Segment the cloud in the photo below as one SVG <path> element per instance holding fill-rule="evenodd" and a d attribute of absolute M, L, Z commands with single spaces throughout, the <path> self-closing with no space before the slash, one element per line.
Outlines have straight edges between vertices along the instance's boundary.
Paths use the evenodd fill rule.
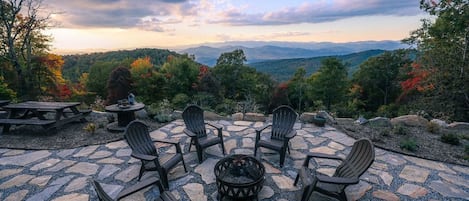
<path fill-rule="evenodd" d="M 180 22 L 173 17 L 183 14 L 191 14 L 187 12 L 181 12 L 180 6 L 185 10 L 190 10 L 193 6 L 188 5 L 188 0 L 143 0 L 138 1 L 128 0 L 86 0 L 74 1 L 52 0 L 46 0 L 45 3 L 49 5 L 52 9 L 61 13 L 55 20 L 59 21 L 64 27 L 113 27 L 126 28 L 141 27 L 145 26 L 151 30 L 163 31 L 163 29 L 158 27 L 171 22 Z M 170 17 L 172 20 L 165 20 Z M 162 18 L 157 20 L 155 18 Z"/>
<path fill-rule="evenodd" d="M 333 0 L 331 1 L 323 0 L 321 1 L 309 2 L 293 7 L 285 7 L 285 8 L 269 12 L 261 13 L 245 13 L 244 10 L 236 8 L 230 8 L 218 13 L 219 18 L 209 20 L 210 23 L 220 23 L 238 26 L 243 25 L 279 25 L 305 23 L 313 23 L 330 22 L 352 17 L 380 15 L 401 16 L 413 16 L 421 13 L 418 1 L 402 0 Z"/>

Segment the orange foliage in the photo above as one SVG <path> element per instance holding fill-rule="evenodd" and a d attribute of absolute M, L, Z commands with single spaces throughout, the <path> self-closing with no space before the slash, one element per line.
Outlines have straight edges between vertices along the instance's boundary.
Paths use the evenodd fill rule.
<path fill-rule="evenodd" d="M 406 81 L 401 82 L 401 86 L 405 94 L 413 90 L 418 90 L 416 91 L 422 92 L 426 90 L 429 90 L 434 88 L 433 84 L 426 84 L 422 82 L 427 78 L 429 74 L 428 70 L 421 69 L 421 65 L 418 63 L 413 62 L 411 66 L 412 70 L 407 74 L 410 76 Z"/>

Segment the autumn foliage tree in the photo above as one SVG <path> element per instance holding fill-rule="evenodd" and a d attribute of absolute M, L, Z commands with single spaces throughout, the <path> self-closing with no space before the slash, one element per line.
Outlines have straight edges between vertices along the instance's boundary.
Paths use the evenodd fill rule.
<path fill-rule="evenodd" d="M 421 0 L 420 5 L 423 10 L 436 17 L 435 21 L 427 20 L 423 20 L 422 27 L 412 33 L 410 37 L 404 41 L 416 45 L 419 52 L 413 70 L 411 71 L 413 75 L 407 81 L 402 83 L 405 91 L 414 87 L 419 91 L 418 95 L 413 102 L 414 108 L 424 110 L 436 117 L 440 117 L 455 120 L 465 120 L 469 119 L 469 5 L 467 0 L 447 0 L 433 1 Z"/>

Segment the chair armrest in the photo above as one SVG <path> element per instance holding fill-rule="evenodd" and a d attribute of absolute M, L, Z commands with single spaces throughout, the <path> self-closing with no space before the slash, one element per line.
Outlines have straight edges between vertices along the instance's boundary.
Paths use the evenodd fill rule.
<path fill-rule="evenodd" d="M 148 161 L 152 161 L 158 158 L 157 156 L 148 155 L 144 154 L 136 153 L 132 152 L 131 155 L 132 157 L 142 160 Z"/>
<path fill-rule="evenodd" d="M 343 160 L 342 158 L 337 156 L 333 155 L 318 153 L 310 153 L 312 152 L 308 153 L 307 152 L 306 156 L 303 166 L 308 167 L 310 159 L 313 158 L 319 158 L 330 159 L 339 160 Z"/>
<path fill-rule="evenodd" d="M 327 159 L 340 160 L 344 160 L 344 159 L 338 156 L 326 154 L 320 153 L 307 153 L 307 157 L 322 158 Z"/>
<path fill-rule="evenodd" d="M 152 141 L 154 142 L 158 142 L 170 144 L 174 145 L 176 148 L 176 152 L 178 153 L 182 153 L 181 147 L 180 146 L 180 142 L 175 140 L 166 139 L 162 140 L 164 139 L 156 139 Z"/>
<path fill-rule="evenodd" d="M 319 182 L 335 184 L 341 184 L 345 185 L 350 184 L 355 184 L 359 183 L 359 179 L 357 178 L 352 178 L 336 177 L 332 177 L 321 175 L 316 175 L 316 179 L 317 178 Z"/>
<path fill-rule="evenodd" d="M 257 134 L 257 131 L 259 133 L 266 129 L 267 128 L 272 126 L 272 124 L 269 124 L 261 128 L 257 129 L 255 129 Z"/>
<path fill-rule="evenodd" d="M 183 129 L 185 130 L 183 132 L 190 137 L 196 137 L 196 134 L 191 131 L 187 129 Z"/>
<path fill-rule="evenodd" d="M 297 133 L 296 130 L 292 130 L 291 132 L 286 135 L 285 134 L 285 138 L 290 139 L 296 136 Z"/>
<path fill-rule="evenodd" d="M 214 128 L 218 129 L 222 129 L 222 126 L 208 122 L 204 123 Z"/>
<path fill-rule="evenodd" d="M 167 139 L 154 139 L 153 142 L 158 142 L 163 143 L 176 145 L 179 144 L 179 141 L 175 140 Z"/>

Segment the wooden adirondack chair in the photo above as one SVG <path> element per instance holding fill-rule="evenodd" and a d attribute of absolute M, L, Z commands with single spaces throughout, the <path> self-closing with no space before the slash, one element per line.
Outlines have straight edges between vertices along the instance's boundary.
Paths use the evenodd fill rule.
<path fill-rule="evenodd" d="M 185 172 L 187 172 L 186 166 L 184 161 L 183 154 L 181 150 L 179 142 L 175 141 L 165 140 L 154 140 L 150 137 L 147 125 L 142 122 L 138 120 L 134 120 L 127 126 L 125 132 L 124 137 L 127 142 L 132 150 L 131 156 L 135 158 L 140 159 L 142 163 L 139 174 L 138 180 L 140 180 L 142 176 L 145 171 L 156 171 L 159 173 L 160 179 L 164 187 L 167 189 L 169 188 L 168 174 L 169 170 L 175 167 L 180 161 L 184 167 Z M 155 142 L 166 143 L 175 146 L 176 150 L 176 154 L 172 155 L 168 155 L 168 157 L 160 157 L 155 146 Z"/>
<path fill-rule="evenodd" d="M 196 105 L 188 105 L 184 110 L 182 114 L 183 119 L 185 123 L 186 129 L 184 129 L 184 133 L 190 137 L 191 141 L 189 147 L 189 152 L 193 143 L 195 145 L 199 162 L 200 164 L 203 160 L 203 152 L 205 148 L 218 144 L 221 144 L 223 155 L 225 155 L 225 149 L 223 139 L 222 131 L 222 127 L 218 125 L 210 123 L 204 121 L 203 109 Z M 217 130 L 217 136 L 211 135 L 207 135 L 206 125 L 213 127 Z"/>
<path fill-rule="evenodd" d="M 359 183 L 359 178 L 372 164 L 375 158 L 374 148 L 372 142 L 368 139 L 360 139 L 355 142 L 350 153 L 343 159 L 337 156 L 318 153 L 312 153 L 308 154 L 304 162 L 303 166 L 300 170 L 295 180 L 294 185 L 296 186 L 300 178 L 301 178 L 303 184 L 299 200 L 304 201 L 309 200 L 313 192 L 316 191 L 322 194 L 342 200 L 347 200 L 347 199 L 344 189 L 349 185 Z M 336 169 L 335 173 L 330 177 L 316 172 L 316 169 L 311 169 L 308 167 L 311 158 L 319 158 L 341 160 L 342 162 Z"/>
<path fill-rule="evenodd" d="M 157 185 L 160 191 L 160 195 L 157 200 L 158 201 L 177 201 L 177 200 L 169 191 L 165 191 L 159 179 L 155 177 L 151 177 L 149 178 L 141 181 L 132 186 L 126 188 L 120 192 L 116 198 L 117 199 L 112 199 L 103 189 L 99 182 L 95 180 L 91 179 L 89 180 L 97 194 L 98 197 L 100 201 L 117 201 L 129 195 L 149 186 L 155 184 Z"/>
<path fill-rule="evenodd" d="M 287 149 L 289 152 L 289 140 L 295 136 L 296 136 L 296 132 L 293 128 L 298 115 L 291 107 L 287 106 L 281 106 L 273 110 L 273 117 L 272 124 L 267 125 L 260 129 L 256 129 L 256 139 L 255 144 L 254 155 L 256 155 L 258 147 L 264 147 L 279 152 L 280 156 L 280 167 L 283 167 L 284 162 Z M 270 138 L 266 139 L 262 139 L 261 136 L 262 131 L 269 127 L 272 127 L 270 134 Z"/>

